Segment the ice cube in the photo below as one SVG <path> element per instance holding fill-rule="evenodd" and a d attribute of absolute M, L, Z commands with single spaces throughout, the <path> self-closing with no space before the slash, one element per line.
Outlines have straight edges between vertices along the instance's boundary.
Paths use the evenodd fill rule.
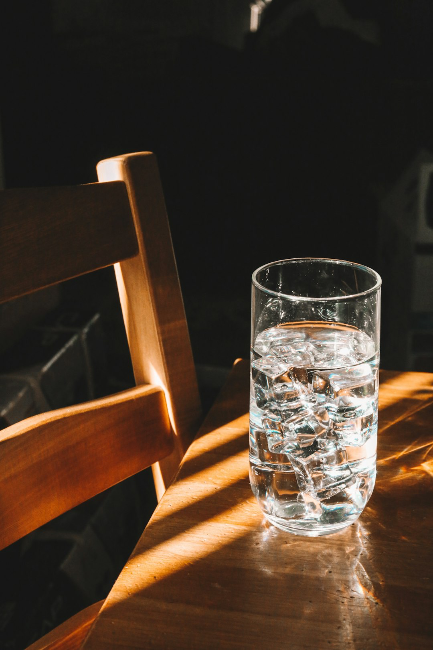
<path fill-rule="evenodd" d="M 268 433 L 274 433 L 282 436 L 282 432 L 281 419 L 279 416 L 269 413 L 265 413 L 262 417 L 262 425 Z"/>
<path fill-rule="evenodd" d="M 339 417 L 333 416 L 334 424 L 333 426 L 335 431 L 342 439 L 346 445 L 359 446 L 364 445 L 367 440 L 376 430 L 376 416 L 369 399 L 367 411 L 357 417 Z"/>
<path fill-rule="evenodd" d="M 277 327 L 274 327 L 260 332 L 256 338 L 254 345 L 254 350 L 263 356 L 268 353 L 272 344 L 289 344 L 294 341 L 301 341 L 306 338 L 306 334 L 302 330 L 294 329 L 289 329 Z"/>
<path fill-rule="evenodd" d="M 318 329 L 310 334 L 309 340 L 315 349 L 314 360 L 316 366 L 334 368 L 355 364 L 361 361 L 366 361 L 374 355 L 375 347 L 374 343 L 365 332 L 350 330 L 334 330 L 330 329 Z"/>
<path fill-rule="evenodd" d="M 268 436 L 266 432 L 258 430 L 254 431 L 255 441 L 255 447 L 257 450 L 258 457 L 260 461 L 267 463 L 271 463 L 281 465 L 289 465 L 290 462 L 287 455 L 283 453 L 277 453 L 270 449 Z"/>
<path fill-rule="evenodd" d="M 369 461 L 377 452 L 377 425 L 375 425 L 372 432 L 363 444 L 354 445 L 344 442 L 347 458 L 349 463 L 357 463 L 357 465 L 362 464 L 365 460 Z"/>
<path fill-rule="evenodd" d="M 307 517 L 319 518 L 323 513 L 322 505 L 321 504 L 320 499 L 316 498 L 308 492 L 303 492 L 298 495 L 298 501 L 304 504 Z"/>
<path fill-rule="evenodd" d="M 357 359 L 353 353 L 349 350 L 345 350 L 344 354 L 339 351 L 336 353 L 332 348 L 322 348 L 322 349 L 314 351 L 314 366 L 321 368 L 336 369 L 356 364 Z"/>
<path fill-rule="evenodd" d="M 286 437 L 278 438 L 275 436 L 268 436 L 268 447 L 270 452 L 280 455 L 285 455 L 286 462 L 289 462 L 288 453 L 293 451 L 298 448 L 295 438 Z"/>
<path fill-rule="evenodd" d="M 339 408 L 355 408 L 362 405 L 369 398 L 373 398 L 377 390 L 377 370 L 371 368 L 369 364 L 362 364 L 362 365 L 336 373 L 330 376 L 330 382 L 334 399 L 337 403 Z"/>
<path fill-rule="evenodd" d="M 254 360 L 251 365 L 252 370 L 251 374 L 252 378 L 254 395 L 258 408 L 265 409 L 272 398 L 271 390 L 273 380 L 287 372 L 288 366 L 280 360 L 275 357 L 264 357 L 259 359 Z"/>
<path fill-rule="evenodd" d="M 308 413 L 307 409 L 303 404 L 292 409 L 282 410 L 277 414 L 269 412 L 269 417 L 265 415 L 262 420 L 263 426 L 267 431 L 269 444 L 271 450 L 277 453 L 285 453 L 289 450 L 295 449 L 299 446 L 295 430 L 290 424 Z"/>
<path fill-rule="evenodd" d="M 349 336 L 344 336 L 344 333 L 339 333 L 335 332 L 332 337 L 319 337 L 317 333 L 315 338 L 311 340 L 312 352 L 314 359 L 314 365 L 318 367 L 327 368 L 335 368 L 355 364 L 357 359 L 350 344 L 351 340 Z"/>
<path fill-rule="evenodd" d="M 290 374 L 294 381 L 300 384 L 304 387 L 306 391 L 310 391 L 310 383 L 313 370 L 308 369 L 304 366 L 293 366 L 290 370 Z"/>
<path fill-rule="evenodd" d="M 269 412 L 262 416 L 262 426 L 266 433 L 269 450 L 274 453 L 283 454 L 297 447 L 297 439 L 295 433 L 287 427 L 287 423 L 277 414 Z"/>
<path fill-rule="evenodd" d="M 312 384 L 312 390 L 316 397 L 317 402 L 322 403 L 332 403 L 333 407 L 338 409 L 347 410 L 355 414 L 354 409 L 366 409 L 369 403 L 369 398 L 374 397 L 377 389 L 377 369 L 372 369 L 369 364 L 363 364 L 353 368 L 344 368 L 333 371 L 317 371 L 313 373 Z"/>
<path fill-rule="evenodd" d="M 272 449 L 283 441 L 283 432 L 282 427 L 281 418 L 271 413 L 268 413 L 262 416 L 262 426 L 265 430 L 269 445 Z"/>
<path fill-rule="evenodd" d="M 262 416 L 262 426 L 265 431 L 267 442 L 267 449 L 273 453 L 285 453 L 284 445 L 282 445 L 285 439 L 283 434 L 281 418 L 271 413 L 269 413 Z"/>
<path fill-rule="evenodd" d="M 286 363 L 279 359 L 271 356 L 266 356 L 253 361 L 252 364 L 252 371 L 253 381 L 262 381 L 261 374 L 268 378 L 274 379 L 288 370 L 290 366 Z"/>
<path fill-rule="evenodd" d="M 353 368 L 348 368 L 343 371 L 332 373 L 330 379 L 334 392 L 338 392 L 344 389 L 361 388 L 368 387 L 367 395 L 363 394 L 363 396 L 370 396 L 374 394 L 375 385 L 371 383 L 375 380 L 375 374 L 369 364 L 362 364 Z"/>
<path fill-rule="evenodd" d="M 272 396 L 275 401 L 276 405 L 282 408 L 286 407 L 291 408 L 299 404 L 305 392 L 303 388 L 295 383 L 289 373 L 285 373 L 274 380 L 271 387 L 272 392 Z"/>
<path fill-rule="evenodd" d="M 311 409 L 306 409 L 300 414 L 283 423 L 283 430 L 291 431 L 291 435 L 295 436 L 300 448 L 310 447 L 318 437 L 323 436 L 328 430 L 330 422 L 329 415 L 325 409 L 320 407 L 316 407 Z"/>
<path fill-rule="evenodd" d="M 352 473 L 348 464 L 345 449 L 331 439 L 321 442 L 318 437 L 313 446 L 304 450 L 300 449 L 287 452 L 295 472 L 301 492 L 306 492 L 321 499 L 326 498 L 346 488 L 348 484 L 352 482 Z"/>
<path fill-rule="evenodd" d="M 359 361 L 367 360 L 373 356 L 375 352 L 375 348 L 374 341 L 367 335 L 363 332 L 359 331 L 353 333 L 351 344 L 357 359 L 359 363 Z"/>
<path fill-rule="evenodd" d="M 347 356 L 334 357 L 336 356 L 332 354 L 323 353 L 314 356 L 314 365 L 319 368 L 329 368 L 327 369 L 335 368 L 335 369 L 348 366 L 353 364 L 357 360 L 353 357 Z"/>
<path fill-rule="evenodd" d="M 285 417 L 289 417 L 301 406 L 303 401 L 307 396 L 307 389 L 293 378 L 286 362 L 268 355 L 268 356 L 256 361 L 252 362 L 252 374 L 253 390 L 258 407 L 276 414 L 285 414 Z"/>
<path fill-rule="evenodd" d="M 334 328 L 321 328 L 313 329 L 310 332 L 309 337 L 312 342 L 316 341 L 345 342 L 350 341 L 352 337 L 354 332 L 350 330 L 342 330 Z"/>
<path fill-rule="evenodd" d="M 312 392 L 315 397 L 317 403 L 326 403 L 332 396 L 332 389 L 330 381 L 330 377 L 332 373 L 327 371 L 313 371 L 312 375 L 311 386 Z"/>
<path fill-rule="evenodd" d="M 314 348 L 314 352 L 317 354 L 322 352 L 328 354 L 332 354 L 335 356 L 347 355 L 350 356 L 353 350 L 350 344 L 350 340 L 344 339 L 330 339 L 332 340 L 324 339 L 315 339 L 310 341 L 310 345 Z"/>
<path fill-rule="evenodd" d="M 309 366 L 313 365 L 313 347 L 307 342 L 300 341 L 288 344 L 286 343 L 280 343 L 271 345 L 269 352 L 292 366 Z"/>
<path fill-rule="evenodd" d="M 318 405 L 313 408 L 313 413 L 314 411 L 315 416 L 319 422 L 327 427 L 329 426 L 330 422 L 329 414 L 327 410 L 327 409 L 322 406 Z"/>
<path fill-rule="evenodd" d="M 259 409 L 265 409 L 267 405 L 268 401 L 268 396 L 266 387 L 264 387 L 258 382 L 253 385 L 254 392 L 254 396 L 256 404 Z"/>
<path fill-rule="evenodd" d="M 367 499 L 367 482 L 363 476 L 357 476 L 352 482 L 348 484 L 345 490 L 345 496 L 360 510 L 364 509 Z"/>

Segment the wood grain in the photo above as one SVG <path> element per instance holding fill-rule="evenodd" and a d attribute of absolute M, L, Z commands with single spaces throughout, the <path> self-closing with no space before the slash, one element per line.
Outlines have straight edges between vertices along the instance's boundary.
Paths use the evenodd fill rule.
<path fill-rule="evenodd" d="M 127 193 L 123 182 L 114 182 L 106 184 L 94 184 L 66 187 L 16 189 L 0 191 L 0 303 L 58 282 L 107 266 L 137 254 L 137 243 Z"/>
<path fill-rule="evenodd" d="M 101 181 L 123 180 L 126 185 L 132 210 L 140 254 L 133 258 L 116 265 L 116 274 L 134 371 L 137 384 L 148 383 L 161 386 L 165 391 L 172 425 L 175 435 L 175 448 L 170 456 L 153 468 L 157 495 L 161 496 L 174 477 L 181 459 L 196 433 L 199 425 L 201 410 L 194 364 L 165 205 L 156 159 L 153 154 L 144 152 L 101 161 L 98 165 L 98 176 Z"/>
<path fill-rule="evenodd" d="M 84 646 L 85 650 L 124 648 L 229 649 L 252 648 L 261 649 L 334 648 L 344 650 L 431 648 L 433 644 L 433 568 L 431 549 L 433 530 L 433 375 L 425 373 L 381 373 L 378 477 L 375 491 L 359 521 L 335 535 L 318 538 L 297 537 L 274 528 L 265 521 L 251 493 L 248 478 L 248 363 L 237 364 L 221 397 L 208 416 L 198 436 L 186 454 L 175 482 L 166 492 L 136 548 L 105 603 Z"/>
<path fill-rule="evenodd" d="M 34 416 L 0 431 L 0 549 L 5 547 L 53 518 L 150 465 L 173 450 L 173 437 L 163 391 L 159 387 L 141 386 L 108 397 Z"/>
<path fill-rule="evenodd" d="M 104 602 L 105 601 L 101 600 L 81 611 L 50 632 L 27 648 L 27 650 L 79 650 Z"/>
<path fill-rule="evenodd" d="M 0 549 L 8 545 L 69 509 L 152 464 L 159 497 L 173 478 L 183 454 L 196 432 L 201 412 L 195 370 L 157 164 L 152 154 L 140 153 L 103 161 L 99 167 L 100 183 L 73 187 L 18 189 L 0 192 L 0 303 L 76 276 L 116 263 L 116 274 L 133 366 L 138 387 L 113 396 L 29 418 L 0 432 Z M 67 637 L 52 635 L 53 647 L 76 648 L 91 623 L 84 614 L 70 622 Z"/>

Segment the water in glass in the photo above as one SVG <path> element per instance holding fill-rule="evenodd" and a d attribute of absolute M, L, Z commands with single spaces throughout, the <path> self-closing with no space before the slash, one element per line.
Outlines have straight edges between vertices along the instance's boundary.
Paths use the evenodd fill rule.
<path fill-rule="evenodd" d="M 347 526 L 358 518 L 373 491 L 376 469 L 378 384 L 378 358 L 373 341 L 364 333 L 356 329 L 336 323 L 311 322 L 279 325 L 260 332 L 255 339 L 251 352 L 250 437 L 250 479 L 253 492 L 266 516 L 274 525 L 294 533 L 313 536 L 331 533 Z"/>

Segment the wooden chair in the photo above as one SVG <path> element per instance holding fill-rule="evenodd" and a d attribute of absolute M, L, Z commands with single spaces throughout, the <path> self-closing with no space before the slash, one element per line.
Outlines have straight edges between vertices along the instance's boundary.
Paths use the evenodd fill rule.
<path fill-rule="evenodd" d="M 138 153 L 105 160 L 97 164 L 99 183 L 82 186 L 7 190 L 0 193 L 0 303 L 53 284 L 114 264 L 130 352 L 137 386 L 112 396 L 31 417 L 0 432 L 0 549 L 5 547 L 66 511 L 152 464 L 157 496 L 161 496 L 176 472 L 179 462 L 195 433 L 200 419 L 200 407 L 194 365 L 158 170 L 154 154 Z M 100 606 L 96 604 L 33 645 L 37 648 L 78 648 Z"/>

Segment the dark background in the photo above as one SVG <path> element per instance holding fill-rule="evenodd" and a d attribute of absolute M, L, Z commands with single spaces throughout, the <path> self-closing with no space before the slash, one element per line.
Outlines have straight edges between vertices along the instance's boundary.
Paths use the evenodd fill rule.
<path fill-rule="evenodd" d="M 228 368 L 236 357 L 248 355 L 250 320 L 250 277 L 256 267 L 276 259 L 307 256 L 337 257 L 372 266 L 384 276 L 382 340 L 386 342 L 391 328 L 390 303 L 402 297 L 389 288 L 401 280 L 389 274 L 397 247 L 389 232 L 380 229 L 381 203 L 420 151 L 433 151 L 433 4 L 428 0 L 322 0 L 320 4 L 307 0 L 274 0 L 255 4 L 263 9 L 259 31 L 250 32 L 250 0 L 13 0 L 0 19 L 1 76 L 0 112 L 5 188 L 95 182 L 97 161 L 110 156 L 142 150 L 154 151 L 158 158 L 196 363 L 203 378 L 203 367 Z M 13 546 L 0 556 L 0 646 L 18 650 L 85 605 L 104 597 L 135 543 L 155 503 L 149 474 L 141 474 L 133 482 L 54 523 L 48 532 Z M 102 313 L 107 341 L 109 379 L 114 390 L 133 382 L 112 270 L 104 270 L 89 278 L 64 284 L 61 300 Z M 87 583 L 78 590 L 60 568 L 73 543 L 59 541 L 87 535 L 96 533 L 110 557 L 109 567 L 93 592 Z M 408 361 L 384 348 L 382 367 L 403 369 Z M 427 337 L 428 369 L 433 370 L 433 323 L 429 319 Z M 80 558 L 86 566 L 102 553 L 90 544 L 91 554 Z M 411 249 L 399 267 L 411 269 Z"/>
<path fill-rule="evenodd" d="M 114 0 L 18 0 L 10 4 L 1 25 L 3 46 L 1 109 L 5 187 L 84 183 L 96 180 L 95 164 L 104 157 L 141 150 L 153 150 L 158 158 L 196 359 L 200 363 L 229 367 L 234 357 L 248 353 L 250 275 L 255 268 L 274 259 L 302 256 L 336 257 L 366 264 L 383 271 L 377 242 L 378 202 L 421 148 L 433 150 L 432 121 L 433 93 L 433 5 L 427 0 L 325 1 L 326 13 L 321 16 L 307 0 L 273 0 L 264 11 L 259 31 L 249 34 L 250 3 L 243 0 L 125 0 L 121 3 Z M 215 331 L 215 345 L 209 345 L 208 331 Z"/>

